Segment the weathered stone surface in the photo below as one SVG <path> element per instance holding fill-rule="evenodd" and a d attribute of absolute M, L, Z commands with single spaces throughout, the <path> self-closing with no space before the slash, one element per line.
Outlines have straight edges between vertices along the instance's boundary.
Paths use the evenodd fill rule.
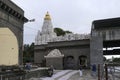
<path fill-rule="evenodd" d="M 49 67 L 52 65 L 54 69 L 61 70 L 63 69 L 63 57 L 56 57 L 50 58 L 52 57 L 46 57 L 46 66 Z"/>
<path fill-rule="evenodd" d="M 79 65 L 79 56 L 83 55 L 87 56 L 87 66 L 91 65 L 90 64 L 90 53 L 89 55 L 90 51 L 90 41 L 88 40 L 80 40 L 76 41 L 77 40 L 73 41 L 69 41 L 57 42 L 51 42 L 46 45 L 39 45 L 35 46 L 35 55 L 34 60 L 35 58 L 35 63 L 40 64 L 44 63 L 45 58 L 43 57 L 49 54 L 49 52 L 50 52 L 55 49 L 56 49 L 56 48 L 60 50 L 61 54 L 64 54 L 64 58 L 67 58 L 69 56 L 73 56 L 74 58 L 74 62 L 75 64 L 73 68 L 76 69 L 78 69 Z M 64 66 L 64 61 L 62 61 L 61 66 L 65 67 Z M 54 60 L 53 61 L 54 63 Z M 56 62 L 57 64 L 57 61 Z"/>
<path fill-rule="evenodd" d="M 99 64 L 103 64 L 103 42 L 102 37 L 98 36 L 92 36 L 91 40 L 90 41 L 90 61 L 91 65 L 95 64 L 98 65 Z"/>

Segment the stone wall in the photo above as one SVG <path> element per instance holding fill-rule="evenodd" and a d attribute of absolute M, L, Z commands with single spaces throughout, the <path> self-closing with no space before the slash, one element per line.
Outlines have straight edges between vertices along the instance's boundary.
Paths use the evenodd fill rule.
<path fill-rule="evenodd" d="M 48 69 L 47 68 L 43 69 L 35 68 L 37 69 L 32 69 L 28 71 L 20 72 L 22 71 L 14 72 L 0 72 L 0 77 L 1 75 L 0 80 L 30 80 L 30 78 L 37 78 L 49 76 Z"/>
<path fill-rule="evenodd" d="M 62 55 L 63 53 L 64 57 L 64 58 L 68 56 L 73 56 L 75 61 L 74 63 L 75 63 L 74 69 L 78 69 L 79 65 L 79 56 L 84 55 L 87 57 L 87 64 L 89 67 L 90 63 L 90 43 L 89 39 L 87 40 L 78 40 L 68 41 L 54 42 L 48 43 L 48 44 L 43 46 L 41 45 L 36 45 L 35 48 L 35 55 L 34 60 L 35 58 L 35 63 L 39 64 L 43 61 L 42 60 L 46 59 L 43 57 L 45 56 L 51 51 L 55 49 L 59 49 Z"/>
<path fill-rule="evenodd" d="M 63 57 L 54 57 L 52 58 L 46 58 L 46 66 L 49 67 L 53 66 L 53 68 L 59 70 L 63 70 Z"/>

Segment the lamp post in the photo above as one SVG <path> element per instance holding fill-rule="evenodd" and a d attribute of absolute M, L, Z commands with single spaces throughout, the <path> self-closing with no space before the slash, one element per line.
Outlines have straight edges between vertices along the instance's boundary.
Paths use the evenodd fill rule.
<path fill-rule="evenodd" d="M 36 21 L 34 20 L 36 19 L 30 19 L 28 20 L 24 23 L 32 22 Z"/>

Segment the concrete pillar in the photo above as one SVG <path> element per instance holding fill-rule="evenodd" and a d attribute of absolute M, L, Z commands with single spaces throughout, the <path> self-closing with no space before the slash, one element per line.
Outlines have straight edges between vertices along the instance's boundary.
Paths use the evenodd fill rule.
<path fill-rule="evenodd" d="M 102 37 L 98 36 L 92 36 L 90 42 L 90 63 L 91 65 L 96 64 L 96 65 L 101 64 L 103 64 L 103 41 Z"/>
<path fill-rule="evenodd" d="M 101 68 L 99 75 L 101 75 L 103 71 L 103 41 L 102 37 L 98 36 L 92 36 L 90 42 L 90 62 L 91 68 L 93 64 L 94 65 L 95 63 L 96 67 L 96 75 L 99 71 L 98 70 L 98 65 L 100 65 L 100 70 Z"/>

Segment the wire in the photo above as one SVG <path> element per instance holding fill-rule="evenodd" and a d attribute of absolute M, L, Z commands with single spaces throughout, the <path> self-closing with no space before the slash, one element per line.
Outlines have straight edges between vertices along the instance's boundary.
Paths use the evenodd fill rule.
<path fill-rule="evenodd" d="M 33 30 L 37 32 L 39 30 L 34 28 L 33 28 L 26 26 L 24 26 L 28 28 L 27 29 Z M 0 36 L 14 36 L 16 35 L 8 34 L 0 34 Z M 25 35 L 34 36 L 36 34 L 23 34 Z"/>
<path fill-rule="evenodd" d="M 29 29 L 37 31 L 36 30 L 38 31 L 38 29 L 33 28 L 26 26 L 23 27 L 26 28 L 27 27 Z"/>

